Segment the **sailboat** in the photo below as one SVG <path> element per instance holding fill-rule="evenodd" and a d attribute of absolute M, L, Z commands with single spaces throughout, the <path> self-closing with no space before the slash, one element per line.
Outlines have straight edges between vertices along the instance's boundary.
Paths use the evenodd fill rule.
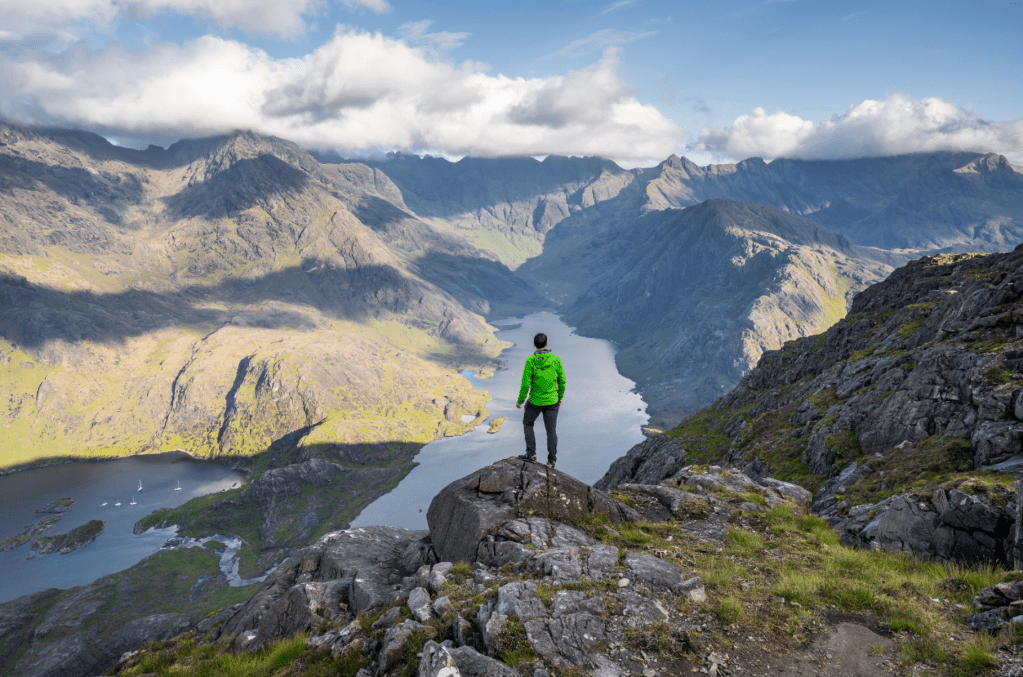
<path fill-rule="evenodd" d="M 128 505 L 137 505 L 137 503 L 133 496 L 133 498 L 130 504 Z"/>
<path fill-rule="evenodd" d="M 121 501 L 120 503 L 119 501 L 115 503 L 115 506 L 121 506 Z"/>
<path fill-rule="evenodd" d="M 143 488 L 141 480 L 139 480 L 139 482 L 138 491 L 141 492 Z"/>
<path fill-rule="evenodd" d="M 108 505 L 108 502 L 105 502 L 101 504 L 101 507 Z"/>
<path fill-rule="evenodd" d="M 180 484 L 180 480 L 179 479 L 177 483 L 178 485 L 175 489 L 175 491 L 180 491 L 182 488 Z"/>

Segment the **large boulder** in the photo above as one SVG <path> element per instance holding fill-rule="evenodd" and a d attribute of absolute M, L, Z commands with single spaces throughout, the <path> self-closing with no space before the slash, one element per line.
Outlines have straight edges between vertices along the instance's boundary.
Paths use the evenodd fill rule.
<path fill-rule="evenodd" d="M 515 459 L 504 459 L 449 484 L 434 498 L 426 515 L 433 545 L 440 561 L 475 561 L 480 542 L 508 522 L 517 518 L 536 516 L 558 521 L 571 522 L 578 518 L 596 514 L 605 516 L 615 524 L 639 519 L 638 513 L 604 493 L 564 473 L 539 464 Z"/>
<path fill-rule="evenodd" d="M 212 637 L 234 637 L 238 648 L 253 650 L 266 646 L 270 641 L 314 628 L 327 621 L 344 622 L 350 613 L 382 609 L 400 602 L 404 597 L 399 584 L 403 576 L 414 573 L 425 562 L 409 558 L 409 551 L 417 551 L 414 544 L 425 536 L 424 532 L 392 527 L 377 526 L 329 533 L 313 545 L 296 552 L 272 572 L 249 600 L 226 614 L 222 624 L 209 630 Z"/>

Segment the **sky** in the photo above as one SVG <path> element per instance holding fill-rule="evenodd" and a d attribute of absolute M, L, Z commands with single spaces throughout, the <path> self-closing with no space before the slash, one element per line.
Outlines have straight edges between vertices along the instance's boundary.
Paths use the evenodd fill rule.
<path fill-rule="evenodd" d="M 411 0 L 0 0 L 0 119 L 19 124 L 56 125 L 92 130 L 119 144 L 137 147 L 246 129 L 277 135 L 310 148 L 358 158 L 396 151 L 446 156 L 601 155 L 627 166 L 650 166 L 674 153 L 702 164 L 737 161 L 748 157 L 838 159 L 946 149 L 997 152 L 1023 165 L 1023 2 L 1018 1 L 788 0 L 435 1 Z"/>

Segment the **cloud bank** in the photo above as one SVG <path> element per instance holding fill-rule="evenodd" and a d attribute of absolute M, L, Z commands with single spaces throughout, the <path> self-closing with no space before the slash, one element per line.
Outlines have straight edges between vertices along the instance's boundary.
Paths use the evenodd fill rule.
<path fill-rule="evenodd" d="M 663 158 L 674 150 L 682 131 L 654 107 L 637 102 L 620 78 L 618 50 L 610 47 L 593 66 L 567 75 L 528 79 L 486 74 L 487 66 L 468 62 L 458 66 L 437 57 L 438 38 L 421 25 L 407 28 L 413 42 L 341 27 L 330 41 L 303 58 L 275 59 L 260 50 L 232 40 L 206 36 L 181 45 L 159 44 L 134 52 L 114 44 L 95 51 L 79 44 L 59 54 L 36 53 L 0 59 L 0 115 L 21 122 L 73 125 L 136 136 L 193 137 L 246 127 L 284 137 L 311 148 L 333 148 L 343 152 L 401 149 L 459 155 L 588 154 L 626 160 Z M 462 37 L 441 34 L 441 43 Z"/>
<path fill-rule="evenodd" d="M 115 19 L 123 17 L 151 16 L 170 11 L 186 16 L 209 18 L 226 27 L 235 27 L 247 31 L 287 37 L 297 35 L 306 29 L 305 16 L 319 13 L 325 8 L 326 0 L 30 0 L 0 0 L 0 15 L 11 28 L 11 34 L 30 33 L 64 32 L 69 24 L 83 21 L 99 26 L 109 26 Z M 391 6 L 384 0 L 335 0 L 340 4 L 352 9 L 388 12 Z"/>
<path fill-rule="evenodd" d="M 843 114 L 817 124 L 783 112 L 768 114 L 761 108 L 739 117 L 727 128 L 704 128 L 691 148 L 697 152 L 708 152 L 721 157 L 736 159 L 758 156 L 770 159 L 781 157 L 805 159 L 845 159 L 944 150 L 984 151 L 1001 153 L 1017 163 L 1023 162 L 1023 119 L 1001 122 L 986 120 L 967 109 L 934 97 L 917 100 L 896 93 L 881 101 L 867 100 L 851 107 Z"/>

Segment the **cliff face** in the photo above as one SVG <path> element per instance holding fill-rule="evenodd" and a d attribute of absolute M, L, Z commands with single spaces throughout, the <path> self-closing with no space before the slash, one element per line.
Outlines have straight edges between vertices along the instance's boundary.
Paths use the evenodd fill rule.
<path fill-rule="evenodd" d="M 95 135 L 0 126 L 0 268 L 0 343 L 4 432 L 0 435 L 7 465 L 53 455 L 108 454 L 186 447 L 203 455 L 252 454 L 299 430 L 308 432 L 305 448 L 327 440 L 341 444 L 426 441 L 463 430 L 464 418 L 482 416 L 485 397 L 454 373 L 453 366 L 490 368 L 500 347 L 480 315 L 504 299 L 532 298 L 529 288 L 460 237 L 433 229 L 408 211 L 397 188 L 380 172 L 362 165 L 322 165 L 292 143 L 246 132 L 140 152 L 114 147 Z"/>
<path fill-rule="evenodd" d="M 814 509 L 831 520 L 847 542 L 920 552 L 944 559 L 1015 561 L 1011 477 L 1023 463 L 1023 246 L 1010 253 L 986 255 L 940 255 L 911 262 L 855 297 L 849 315 L 826 333 L 789 342 L 781 350 L 768 352 L 736 389 L 665 435 L 648 440 L 617 461 L 600 485 L 609 488 L 624 482 L 658 480 L 680 464 L 696 462 L 726 463 L 747 469 L 752 476 L 769 475 L 796 481 L 818 492 Z"/>

